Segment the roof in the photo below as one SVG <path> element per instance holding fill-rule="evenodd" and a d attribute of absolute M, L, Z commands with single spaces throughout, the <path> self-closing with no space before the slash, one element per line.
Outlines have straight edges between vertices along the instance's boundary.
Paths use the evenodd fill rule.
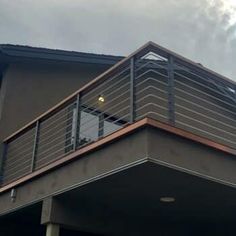
<path fill-rule="evenodd" d="M 119 56 L 109 55 L 89 53 L 73 51 L 69 51 L 56 49 L 52 49 L 36 47 L 18 45 L 6 44 L 0 44 L 0 61 L 5 62 L 9 62 L 19 60 L 33 60 L 54 61 L 68 62 L 98 64 L 102 64 L 113 65 L 125 57 Z"/>

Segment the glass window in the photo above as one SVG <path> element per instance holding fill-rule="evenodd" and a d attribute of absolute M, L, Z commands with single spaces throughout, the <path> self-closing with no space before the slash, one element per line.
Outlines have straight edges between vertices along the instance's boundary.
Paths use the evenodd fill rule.
<path fill-rule="evenodd" d="M 80 124 L 80 145 L 81 145 L 94 141 L 98 139 L 98 132 L 99 120 L 98 116 L 87 112 L 82 111 L 81 113 Z"/>

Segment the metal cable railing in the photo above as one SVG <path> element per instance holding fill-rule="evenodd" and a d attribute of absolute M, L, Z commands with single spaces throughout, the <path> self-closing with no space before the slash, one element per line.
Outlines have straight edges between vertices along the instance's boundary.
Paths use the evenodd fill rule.
<path fill-rule="evenodd" d="M 142 49 L 103 75 L 88 86 L 72 96 L 59 106 L 37 120 L 13 136 L 6 140 L 2 173 L 2 184 L 5 185 L 57 160 L 68 154 L 145 117 L 151 118 L 185 130 L 229 147 L 236 150 L 236 97 L 235 84 L 218 77 L 197 66 L 193 65 L 162 49 L 153 47 L 149 49 Z"/>

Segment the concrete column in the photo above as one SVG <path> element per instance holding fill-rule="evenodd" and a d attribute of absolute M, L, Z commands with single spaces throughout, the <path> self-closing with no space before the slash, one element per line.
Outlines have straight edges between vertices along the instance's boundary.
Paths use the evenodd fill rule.
<path fill-rule="evenodd" d="M 59 236 L 60 226 L 57 224 L 47 224 L 46 232 L 46 236 Z"/>

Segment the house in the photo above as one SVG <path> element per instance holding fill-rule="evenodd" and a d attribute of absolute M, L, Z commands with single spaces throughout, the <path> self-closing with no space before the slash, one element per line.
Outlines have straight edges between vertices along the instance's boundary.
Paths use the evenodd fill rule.
<path fill-rule="evenodd" d="M 123 57 L 37 48 L 12 45 L 0 45 L 1 88 L 0 95 L 1 184 L 0 189 L 0 235 L 33 235 L 37 236 L 92 235 L 233 235 L 235 231 L 236 185 L 236 86 L 235 82 L 152 42 L 148 43 L 127 57 Z"/>

